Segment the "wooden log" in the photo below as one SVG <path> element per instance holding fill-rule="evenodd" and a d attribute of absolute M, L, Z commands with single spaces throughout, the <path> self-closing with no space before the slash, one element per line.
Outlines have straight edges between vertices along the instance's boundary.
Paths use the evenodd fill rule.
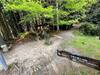
<path fill-rule="evenodd" d="M 100 60 L 98 60 L 91 58 L 87 57 L 74 54 L 71 53 L 63 50 L 61 51 L 62 50 L 57 50 L 57 55 L 61 57 L 65 57 L 68 58 L 68 59 L 81 64 L 88 66 L 88 67 L 93 68 L 100 71 Z"/>

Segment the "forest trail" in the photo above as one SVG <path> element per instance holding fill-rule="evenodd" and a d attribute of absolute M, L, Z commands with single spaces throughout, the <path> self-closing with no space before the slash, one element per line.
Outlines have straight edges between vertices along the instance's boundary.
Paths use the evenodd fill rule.
<path fill-rule="evenodd" d="M 19 45 L 16 45 L 13 50 L 12 50 L 7 53 L 5 53 L 5 56 L 6 60 L 9 65 L 15 63 L 16 63 L 16 66 L 10 70 L 6 72 L 2 72 L 0 75 L 66 75 L 64 74 L 70 75 L 69 73 L 70 71 L 77 72 L 75 67 L 80 67 L 75 63 L 68 60 L 69 59 L 62 58 L 58 56 L 57 57 L 57 53 L 56 50 L 62 47 L 59 46 L 66 40 L 70 40 L 74 38 L 74 36 L 72 32 L 73 31 L 63 31 L 65 32 L 61 32 L 53 37 L 52 36 L 50 40 L 54 43 L 50 45 L 44 45 L 44 40 L 41 41 L 29 42 Z M 66 50 L 71 52 L 74 53 L 78 53 L 77 50 L 76 50 L 70 46 L 66 46 Z M 73 67 L 74 65 L 74 69 Z"/>

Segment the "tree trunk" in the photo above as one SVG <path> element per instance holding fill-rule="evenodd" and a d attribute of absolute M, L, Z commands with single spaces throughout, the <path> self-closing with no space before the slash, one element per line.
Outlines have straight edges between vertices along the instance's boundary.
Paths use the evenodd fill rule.
<path fill-rule="evenodd" d="M 59 24 L 58 26 L 59 22 L 59 17 L 58 12 L 59 8 L 58 10 L 59 6 L 58 5 L 58 0 L 56 0 L 56 8 L 57 16 L 56 20 L 57 24 L 57 31 L 59 31 Z"/>
<path fill-rule="evenodd" d="M 8 41 L 9 39 L 13 38 L 11 33 L 11 29 L 10 31 L 9 27 L 6 22 L 7 22 L 4 15 L 3 16 L 3 12 L 0 12 L 0 25 L 1 29 L 4 39 Z M 2 11 L 2 10 L 1 9 L 1 11 Z"/>

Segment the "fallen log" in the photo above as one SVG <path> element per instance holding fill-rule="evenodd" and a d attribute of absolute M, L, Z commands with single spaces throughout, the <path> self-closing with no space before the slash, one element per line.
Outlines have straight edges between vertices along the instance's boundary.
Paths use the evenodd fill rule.
<path fill-rule="evenodd" d="M 82 64 L 91 68 L 93 68 L 100 71 L 100 60 L 98 60 L 91 58 L 79 55 L 73 54 L 69 52 L 63 50 L 61 51 L 62 50 L 57 50 L 57 55 L 61 57 L 65 57 L 72 61 Z"/>

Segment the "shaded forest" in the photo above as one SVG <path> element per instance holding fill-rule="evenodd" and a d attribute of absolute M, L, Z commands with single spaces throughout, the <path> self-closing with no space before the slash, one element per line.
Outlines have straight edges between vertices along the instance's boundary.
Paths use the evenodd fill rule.
<path fill-rule="evenodd" d="M 1 21 L 1 27 L 0 32 L 1 30 L 1 35 L 3 36 L 5 40 L 11 40 L 16 38 L 17 37 L 21 35 L 23 35 L 27 32 L 29 32 L 33 34 L 34 35 L 38 36 L 42 36 L 43 31 L 52 31 L 67 30 L 73 27 L 73 24 L 79 24 L 83 21 L 82 20 L 90 21 L 95 24 L 98 24 L 95 22 L 93 21 L 100 19 L 97 16 L 99 15 L 99 10 L 95 8 L 99 5 L 99 2 L 96 3 L 98 4 L 93 4 L 97 1 L 95 0 L 90 0 L 86 1 L 86 0 L 74 1 L 73 0 L 67 1 L 68 0 L 61 1 L 55 0 L 57 1 L 52 0 L 42 1 L 43 0 L 37 1 L 33 0 L 32 2 L 30 1 L 21 0 L 9 1 L 3 1 L 1 0 L 0 7 L 1 15 L 0 23 Z M 95 9 L 95 11 L 96 12 L 93 12 L 91 11 L 94 10 Z M 87 16 L 88 16 L 90 17 L 87 18 Z M 85 19 L 86 16 L 87 19 Z M 95 19 L 94 17 L 95 14 Z M 91 6 L 92 4 L 92 8 Z M 90 29 L 92 29 L 91 27 Z M 90 20 L 87 20 L 88 19 Z M 84 27 L 83 28 L 84 30 Z"/>
<path fill-rule="evenodd" d="M 0 50 L 2 50 L 7 61 L 8 70 L 5 72 L 1 72 L 0 70 L 0 75 L 52 75 L 97 75 L 99 74 L 98 70 L 100 70 L 100 18 L 100 1 L 98 0 L 0 0 Z M 63 59 L 58 56 L 65 57 L 67 59 Z M 0 68 L 1 70 L 1 65 Z"/>

